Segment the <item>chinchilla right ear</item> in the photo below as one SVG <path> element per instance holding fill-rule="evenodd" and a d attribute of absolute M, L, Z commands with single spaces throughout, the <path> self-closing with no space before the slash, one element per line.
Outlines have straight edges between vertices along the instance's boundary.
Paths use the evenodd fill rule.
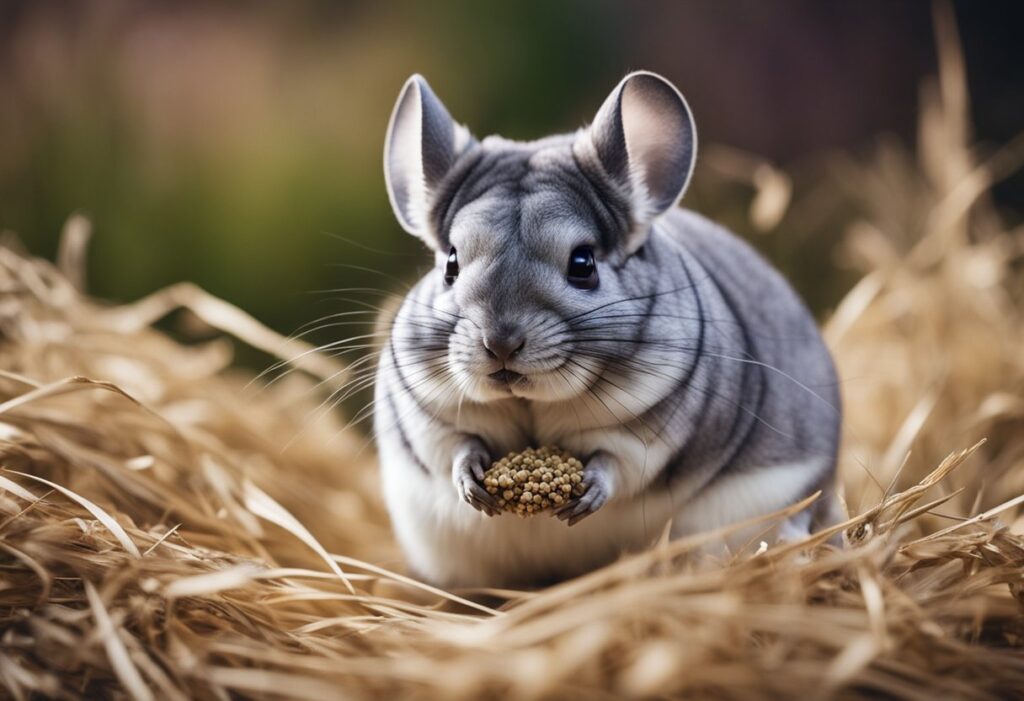
<path fill-rule="evenodd" d="M 629 252 L 638 249 L 646 238 L 652 220 L 676 204 L 682 198 L 694 169 L 697 144 L 696 128 L 688 104 L 676 87 L 662 76 L 646 71 L 637 71 L 626 76 L 606 99 L 585 135 L 609 178 L 628 195 L 633 226 L 623 243 Z"/>
<path fill-rule="evenodd" d="M 396 103 L 388 126 L 384 151 L 384 171 L 389 198 L 398 221 L 406 231 L 424 240 L 432 249 L 439 250 L 442 244 L 428 219 L 431 201 L 437 186 L 454 164 L 457 158 L 474 140 L 465 127 L 456 123 L 422 76 L 415 74 L 407 80 Z"/>

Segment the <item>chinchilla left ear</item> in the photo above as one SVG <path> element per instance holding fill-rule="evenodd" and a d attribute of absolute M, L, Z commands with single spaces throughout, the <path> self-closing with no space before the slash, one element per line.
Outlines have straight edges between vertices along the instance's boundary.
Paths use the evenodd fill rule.
<path fill-rule="evenodd" d="M 397 219 L 406 231 L 421 238 L 436 251 L 441 245 L 429 221 L 429 210 L 436 187 L 454 164 L 459 154 L 474 141 L 468 130 L 454 121 L 445 107 L 433 92 L 423 77 L 417 74 L 407 80 L 397 101 L 389 123 L 384 150 L 384 169 L 388 194 Z"/>
<path fill-rule="evenodd" d="M 627 191 L 634 225 L 626 248 L 634 250 L 641 245 L 652 220 L 673 206 L 681 199 L 693 172 L 697 148 L 696 129 L 690 109 L 680 92 L 664 78 L 651 72 L 642 71 L 631 73 L 622 80 L 605 101 L 585 135 L 589 138 L 605 172 L 617 185 Z"/>

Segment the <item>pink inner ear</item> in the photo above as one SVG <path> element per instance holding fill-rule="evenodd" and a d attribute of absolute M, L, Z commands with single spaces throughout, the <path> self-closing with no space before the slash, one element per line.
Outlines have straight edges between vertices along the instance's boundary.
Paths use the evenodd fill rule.
<path fill-rule="evenodd" d="M 692 136 L 686 109 L 672 88 L 652 76 L 639 76 L 628 81 L 623 87 L 621 115 L 626 145 L 630 163 L 639 169 L 651 198 L 661 206 L 667 207 L 673 203 L 684 185 L 690 169 L 690 141 Z"/>
<path fill-rule="evenodd" d="M 398 215 L 404 220 L 403 224 L 408 228 L 419 230 L 424 227 L 423 214 L 426 204 L 426 184 L 423 174 L 422 145 L 422 113 L 419 86 L 410 82 L 393 118 L 388 163 L 390 182 L 397 200 Z"/>
<path fill-rule="evenodd" d="M 393 112 L 389 126 L 385 150 L 385 175 L 390 199 L 400 222 L 407 231 L 419 237 L 436 249 L 438 245 L 435 235 L 430 229 L 428 212 L 433 190 L 448 172 L 461 153 L 472 144 L 473 140 L 467 129 L 455 123 L 446 109 L 421 76 L 414 75 L 406 83 Z"/>

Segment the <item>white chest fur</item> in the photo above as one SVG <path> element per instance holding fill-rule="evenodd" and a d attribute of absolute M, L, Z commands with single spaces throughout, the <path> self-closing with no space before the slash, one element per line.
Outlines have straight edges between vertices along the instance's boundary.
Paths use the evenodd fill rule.
<path fill-rule="evenodd" d="M 637 499 L 617 501 L 572 527 L 548 515 L 521 518 L 510 513 L 488 518 L 458 499 L 450 481 L 442 476 L 410 471 L 398 455 L 390 460 L 387 453 L 395 447 L 381 444 L 386 499 L 395 530 L 417 574 L 447 586 L 494 586 L 531 585 L 578 575 L 614 560 L 621 553 L 646 547 L 661 534 L 673 511 L 671 501 L 666 495 L 646 495 Z"/>

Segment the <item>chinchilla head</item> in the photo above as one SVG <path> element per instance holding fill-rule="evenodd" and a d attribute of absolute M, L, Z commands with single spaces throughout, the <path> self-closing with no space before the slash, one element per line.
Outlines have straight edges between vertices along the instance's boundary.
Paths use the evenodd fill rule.
<path fill-rule="evenodd" d="M 465 395 L 479 402 L 515 396 L 541 401 L 563 401 L 582 393 L 609 368 L 609 362 L 631 352 L 629 344 L 660 283 L 657 261 L 643 249 L 655 219 L 679 201 L 690 179 L 696 154 L 696 133 L 690 110 L 678 90 L 666 80 L 647 71 L 627 75 L 604 102 L 590 126 L 575 133 L 522 143 L 491 136 L 479 141 L 454 120 L 421 76 L 412 76 L 401 91 L 387 131 L 384 164 L 389 197 L 400 224 L 434 250 L 436 267 L 423 283 L 433 287 L 428 310 L 418 310 L 448 328 L 447 368 Z"/>

